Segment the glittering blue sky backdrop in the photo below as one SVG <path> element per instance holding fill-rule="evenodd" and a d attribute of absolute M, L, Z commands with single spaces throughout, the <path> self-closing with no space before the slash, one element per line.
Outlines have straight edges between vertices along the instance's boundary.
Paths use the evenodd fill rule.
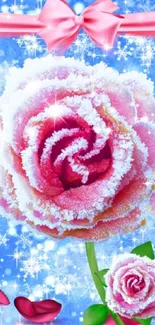
<path fill-rule="evenodd" d="M 93 284 L 91 278 L 87 264 L 85 253 L 84 243 L 71 239 L 60 241 L 51 238 L 31 231 L 24 226 L 15 226 L 12 221 L 7 221 L 1 217 L 0 220 L 0 287 L 9 297 L 11 301 L 11 306 L 0 309 L 0 325 L 16 325 L 31 324 L 19 316 L 13 305 L 14 298 L 18 295 L 23 295 L 35 300 L 50 298 L 54 298 L 63 303 L 63 310 L 57 319 L 53 324 L 72 325 L 82 325 L 83 313 L 89 305 L 100 301 Z M 155 80 L 154 66 L 155 64 L 155 39 L 143 38 L 138 37 L 136 38 L 121 36 L 117 41 L 113 50 L 107 52 L 103 52 L 90 42 L 86 35 L 81 33 L 70 49 L 66 52 L 66 56 L 74 57 L 85 60 L 87 64 L 93 65 L 101 61 L 105 62 L 109 65 L 121 72 L 134 70 L 145 73 L 153 80 Z M 5 76 L 9 67 L 14 65 L 18 67 L 22 66 L 26 58 L 30 58 L 41 57 L 47 54 L 45 44 L 39 37 L 33 36 L 28 37 L 0 39 L 0 93 L 2 93 L 5 83 Z M 124 252 L 128 252 L 135 246 L 145 241 L 151 240 L 155 246 L 155 221 L 148 216 L 148 223 L 146 228 L 141 229 L 134 233 L 126 235 L 114 237 L 105 242 L 96 245 L 97 254 L 100 267 L 103 268 L 107 267 L 110 263 L 112 256 Z M 39 14 L 40 10 L 45 2 L 41 0 L 0 0 L 0 12 Z M 142 11 L 155 11 L 155 4 L 154 0 L 120 0 L 116 2 L 121 8 L 119 13 L 125 13 Z M 78 15 L 86 5 L 91 4 L 91 0 L 79 1 L 74 0 L 69 2 Z"/>

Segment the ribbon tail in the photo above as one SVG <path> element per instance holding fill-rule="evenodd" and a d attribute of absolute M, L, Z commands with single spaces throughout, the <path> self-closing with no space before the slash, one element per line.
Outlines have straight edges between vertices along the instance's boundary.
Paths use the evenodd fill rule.
<path fill-rule="evenodd" d="M 118 31 L 118 34 L 122 34 L 123 33 L 133 36 L 140 36 L 151 37 L 155 37 L 155 12 L 148 12 L 144 13 L 140 13 L 130 14 L 123 15 L 124 17 Z"/>
<path fill-rule="evenodd" d="M 45 24 L 39 21 L 37 16 L 28 15 L 8 14 L 0 14 L 0 37 L 13 37 L 18 36 L 29 35 L 37 33 L 43 28 L 45 27 Z"/>

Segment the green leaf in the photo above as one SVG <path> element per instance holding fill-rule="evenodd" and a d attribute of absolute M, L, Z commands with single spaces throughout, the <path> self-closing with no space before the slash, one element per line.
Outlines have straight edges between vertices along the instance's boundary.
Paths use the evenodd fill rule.
<path fill-rule="evenodd" d="M 110 270 L 108 269 L 104 269 L 100 271 L 99 270 L 100 275 L 104 277 L 104 275 Z"/>
<path fill-rule="evenodd" d="M 152 320 L 152 318 L 144 319 L 137 318 L 133 318 L 133 319 L 143 325 L 150 325 Z"/>
<path fill-rule="evenodd" d="M 106 305 L 100 304 L 97 304 L 90 306 L 86 311 L 84 315 L 83 324 L 84 325 L 103 325 L 106 321 L 108 317 L 108 307 Z"/>
<path fill-rule="evenodd" d="M 142 257 L 146 256 L 153 260 L 155 258 L 153 249 L 151 241 L 150 241 L 148 242 L 147 242 L 139 246 L 138 246 L 131 251 L 131 253 L 138 255 Z"/>
<path fill-rule="evenodd" d="M 97 273 L 94 273 L 104 287 L 108 287 L 107 286 L 105 282 L 105 279 L 103 277 L 103 280 L 99 274 L 99 272 L 95 272 Z"/>
<path fill-rule="evenodd" d="M 104 286 L 105 287 L 107 287 L 104 277 L 105 275 L 109 270 L 110 269 L 104 269 L 98 272 L 98 277 L 99 275 L 100 280 Z"/>

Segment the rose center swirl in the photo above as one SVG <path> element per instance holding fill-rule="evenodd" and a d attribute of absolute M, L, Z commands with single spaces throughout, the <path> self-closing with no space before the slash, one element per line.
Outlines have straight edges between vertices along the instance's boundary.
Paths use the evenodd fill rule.
<path fill-rule="evenodd" d="M 56 121 L 50 120 L 49 123 L 46 122 L 47 127 L 45 127 L 38 150 L 38 157 L 41 171 L 43 176 L 48 180 L 50 179 L 50 174 L 49 170 L 52 170 L 56 174 L 64 189 L 67 190 L 81 186 L 90 184 L 102 177 L 103 177 L 111 165 L 112 154 L 109 140 L 105 140 L 100 134 L 95 132 L 91 125 L 78 116 L 72 117 L 65 116 L 56 119 Z"/>
<path fill-rule="evenodd" d="M 137 275 L 129 275 L 131 276 L 127 276 L 125 280 L 126 284 L 126 287 L 128 291 L 134 294 L 140 291 L 145 287 L 145 283 L 144 278 Z"/>

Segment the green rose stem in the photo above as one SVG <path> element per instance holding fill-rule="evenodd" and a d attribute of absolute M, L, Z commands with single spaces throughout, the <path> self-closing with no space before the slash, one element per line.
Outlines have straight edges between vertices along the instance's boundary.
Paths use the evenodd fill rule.
<path fill-rule="evenodd" d="M 88 262 L 92 277 L 97 290 L 100 296 L 100 297 L 104 304 L 105 304 L 105 291 L 102 284 L 100 280 L 97 276 L 96 273 L 97 275 L 99 271 L 97 263 L 95 251 L 94 244 L 93 242 L 87 242 L 86 244 L 85 242 L 86 248 L 86 250 Z"/>
<path fill-rule="evenodd" d="M 105 303 L 106 305 L 105 296 L 105 290 L 103 285 L 101 281 L 97 275 L 99 272 L 96 256 L 95 252 L 94 243 L 92 242 L 87 242 L 85 243 L 87 256 L 89 266 L 94 283 L 101 299 L 104 305 Z M 125 325 L 124 323 L 117 314 L 110 310 L 109 309 L 109 313 L 117 325 Z"/>
<path fill-rule="evenodd" d="M 119 314 L 114 313 L 113 311 L 109 310 L 109 313 L 110 315 L 113 319 L 117 325 L 125 325 L 123 321 L 122 321 L 118 315 Z"/>

